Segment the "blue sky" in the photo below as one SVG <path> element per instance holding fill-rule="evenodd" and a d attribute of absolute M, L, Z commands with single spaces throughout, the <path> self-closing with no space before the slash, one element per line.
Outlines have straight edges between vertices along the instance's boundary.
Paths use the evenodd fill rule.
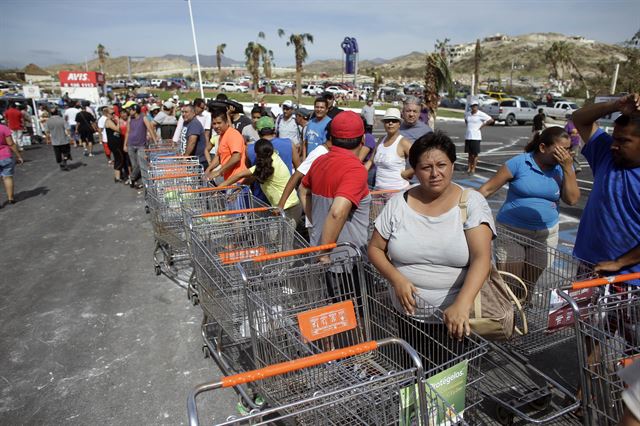
<path fill-rule="evenodd" d="M 492 0 L 440 1 L 418 0 L 319 0 L 312 1 L 282 0 L 192 0 L 200 54 L 214 54 L 216 44 L 227 43 L 226 56 L 243 61 L 243 52 L 248 41 L 256 38 L 259 31 L 265 31 L 267 38 L 262 43 L 275 52 L 276 65 L 290 65 L 293 61 L 293 49 L 277 36 L 277 29 L 282 28 L 289 33 L 309 32 L 315 37 L 315 43 L 308 46 L 309 60 L 339 58 L 341 54 L 340 43 L 345 36 L 357 37 L 361 58 L 389 58 L 418 50 L 432 50 L 436 39 L 450 38 L 454 43 L 469 42 L 498 32 L 513 35 L 535 32 L 559 32 L 613 43 L 629 39 L 640 27 L 640 0 L 612 0 L 520 1 Z M 112 56 L 159 56 L 170 53 L 190 55 L 194 52 L 186 0 L 0 0 L 0 66 L 22 66 L 30 62 L 42 65 L 64 62 L 82 62 L 85 57 L 91 58 L 98 43 L 104 44 Z"/>

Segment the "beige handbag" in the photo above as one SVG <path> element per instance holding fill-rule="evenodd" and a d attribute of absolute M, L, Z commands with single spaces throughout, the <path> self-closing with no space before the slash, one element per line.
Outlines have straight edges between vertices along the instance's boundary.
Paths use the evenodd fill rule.
<path fill-rule="evenodd" d="M 492 263 L 490 273 L 474 301 L 474 305 L 470 314 L 470 324 L 473 331 L 477 334 L 489 340 L 502 341 L 510 339 L 514 333 L 519 335 L 526 334 L 528 330 L 526 316 L 520 302 L 509 287 L 504 281 L 496 266 Z M 463 189 L 459 204 L 461 212 L 461 219 L 464 225 L 467 219 L 467 203 L 471 189 Z M 515 324 L 515 310 L 520 315 L 522 322 L 522 331 Z"/>

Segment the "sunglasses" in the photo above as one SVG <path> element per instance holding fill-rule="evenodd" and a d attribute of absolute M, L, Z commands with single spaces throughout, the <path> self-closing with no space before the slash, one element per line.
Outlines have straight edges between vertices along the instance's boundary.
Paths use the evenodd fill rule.
<path fill-rule="evenodd" d="M 390 120 L 383 120 L 383 123 L 386 124 L 396 123 L 400 123 L 400 120 L 394 119 Z"/>

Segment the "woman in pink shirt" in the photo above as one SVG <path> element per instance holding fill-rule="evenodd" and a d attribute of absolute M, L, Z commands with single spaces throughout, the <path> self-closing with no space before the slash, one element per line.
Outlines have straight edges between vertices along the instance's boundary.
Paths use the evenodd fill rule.
<path fill-rule="evenodd" d="M 10 128 L 0 122 L 0 175 L 2 177 L 9 204 L 15 204 L 14 193 L 13 174 L 14 174 L 16 159 L 15 161 L 12 155 L 12 151 L 14 153 L 19 164 L 23 164 L 23 159 L 17 147 L 12 138 Z M 0 115 L 0 120 L 3 118 Z M 4 205 L 0 205 L 1 208 Z"/>

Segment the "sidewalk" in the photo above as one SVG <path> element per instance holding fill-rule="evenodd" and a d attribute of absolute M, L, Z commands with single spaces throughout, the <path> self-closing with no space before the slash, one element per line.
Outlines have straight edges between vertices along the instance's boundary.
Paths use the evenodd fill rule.
<path fill-rule="evenodd" d="M 70 425 L 187 424 L 186 399 L 188 391 L 197 384 L 221 376 L 212 360 L 202 358 L 200 331 L 201 309 L 188 303 L 185 291 L 165 278 L 155 276 L 152 263 L 153 237 L 148 217 L 144 212 L 142 193 L 113 182 L 113 173 L 99 147 L 94 158 L 83 157 L 79 149 L 72 148 L 72 171 L 59 171 L 51 147 L 38 145 L 24 151 L 26 163 L 17 167 L 15 182 L 17 204 L 0 208 L 0 233 L 2 240 L 0 315 L 0 424 L 63 424 Z M 224 391 L 209 399 L 204 415 L 210 420 L 214 413 L 234 414 L 236 398 L 232 391 Z M 2 191 L 0 205 L 5 204 L 6 196 Z"/>

